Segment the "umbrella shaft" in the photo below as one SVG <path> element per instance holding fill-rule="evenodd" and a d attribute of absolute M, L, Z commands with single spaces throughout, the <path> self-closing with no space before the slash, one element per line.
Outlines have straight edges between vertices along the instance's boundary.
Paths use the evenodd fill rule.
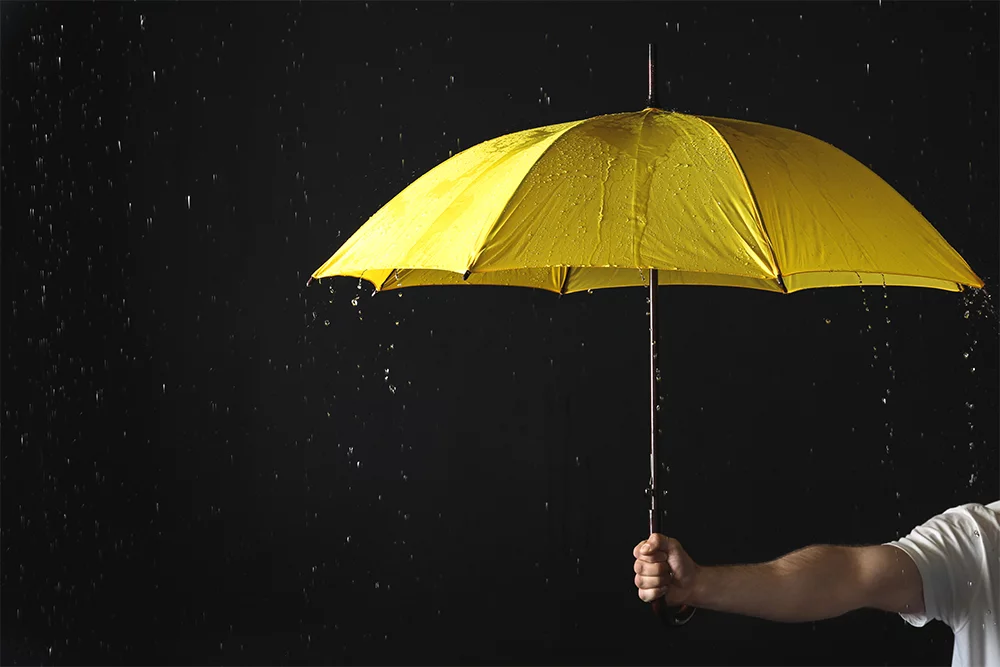
<path fill-rule="evenodd" d="M 650 485 L 649 489 L 650 503 L 649 525 L 651 534 L 660 532 L 659 491 L 657 481 L 657 476 L 659 465 L 659 456 L 657 436 L 659 430 L 658 389 L 658 347 L 659 343 L 658 326 L 658 273 L 657 269 L 651 269 L 649 279 L 650 353 L 650 415 L 651 423 L 650 456 Z"/>

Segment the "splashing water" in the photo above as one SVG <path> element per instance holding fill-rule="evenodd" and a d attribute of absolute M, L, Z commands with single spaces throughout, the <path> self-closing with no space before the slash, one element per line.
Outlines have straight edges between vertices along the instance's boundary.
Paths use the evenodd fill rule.
<path fill-rule="evenodd" d="M 997 314 L 990 293 L 984 288 L 972 288 L 962 293 L 962 300 L 959 306 L 965 326 L 966 336 L 966 348 L 962 353 L 962 359 L 969 364 L 968 371 L 973 377 L 976 373 L 978 335 L 977 332 L 984 323 L 989 323 L 988 333 L 995 334 L 997 330 Z M 978 464 L 981 449 L 975 445 L 985 443 L 978 438 L 969 440 L 968 449 L 971 455 L 975 455 L 967 484 L 970 489 L 979 481 Z M 964 401 L 967 414 L 967 423 L 971 437 L 975 429 L 973 413 L 975 409 L 974 396 L 970 396 Z M 966 384 L 968 391 L 977 391 L 979 382 Z"/>
<path fill-rule="evenodd" d="M 968 319 L 973 312 L 981 318 L 985 316 L 993 322 L 995 330 L 998 322 L 998 316 L 990 293 L 985 288 L 969 288 L 962 292 L 962 304 L 965 309 L 964 317 Z"/>
<path fill-rule="evenodd" d="M 895 380 L 896 373 L 892 363 L 892 348 L 890 344 L 892 319 L 889 312 L 888 288 L 882 275 L 882 295 L 883 311 L 882 316 L 872 320 L 861 331 L 861 335 L 872 332 L 872 321 L 877 322 L 884 320 L 886 328 L 880 344 L 872 344 L 872 360 L 869 367 L 875 370 L 879 357 L 879 349 L 884 350 L 884 361 L 879 364 L 879 371 L 884 367 L 886 373 L 884 388 L 880 393 L 878 400 L 885 412 L 883 419 L 885 432 L 884 455 L 881 459 L 881 465 L 888 467 L 891 487 L 895 487 L 894 498 L 896 521 L 895 531 L 897 540 L 901 535 L 902 511 L 901 513 L 902 494 L 900 493 L 894 458 L 894 430 L 892 417 L 895 411 L 895 403 L 890 403 L 889 399 L 892 395 L 892 385 Z M 862 304 L 866 313 L 872 313 L 875 304 L 868 304 L 866 287 L 861 284 Z M 863 283 L 859 274 L 859 283 Z"/>

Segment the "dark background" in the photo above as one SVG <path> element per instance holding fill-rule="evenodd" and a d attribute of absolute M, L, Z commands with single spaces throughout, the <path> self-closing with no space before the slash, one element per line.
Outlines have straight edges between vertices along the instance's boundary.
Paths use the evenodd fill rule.
<path fill-rule="evenodd" d="M 912 629 L 896 615 L 864 610 L 821 623 L 783 624 L 702 611 L 683 629 L 665 632 L 635 595 L 631 551 L 647 532 L 648 334 L 643 289 L 564 296 L 518 288 L 422 288 L 379 294 L 346 278 L 304 288 L 306 278 L 392 195 L 453 152 L 506 132 L 645 106 L 647 41 L 658 43 L 661 107 L 793 127 L 834 144 L 873 168 L 923 213 L 987 283 L 986 294 L 902 288 L 814 290 L 787 296 L 732 288 L 678 287 L 661 289 L 666 531 L 703 564 L 763 561 L 813 542 L 860 544 L 889 541 L 950 506 L 998 499 L 997 317 L 989 296 L 998 286 L 998 5 L 994 3 L 171 3 L 2 3 L 2 60 L 2 656 L 3 663 L 780 664 L 950 664 L 952 634 L 944 624 Z"/>

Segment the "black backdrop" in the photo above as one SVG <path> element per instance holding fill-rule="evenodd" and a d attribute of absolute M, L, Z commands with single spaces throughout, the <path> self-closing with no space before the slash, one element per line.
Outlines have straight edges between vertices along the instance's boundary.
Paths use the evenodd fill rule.
<path fill-rule="evenodd" d="M 646 42 L 658 43 L 661 106 L 796 128 L 834 144 L 873 168 L 926 216 L 995 291 L 998 278 L 998 11 L 996 3 L 418 3 L 8 3 L 2 5 L 2 657 L 14 663 L 767 664 L 949 664 L 952 633 L 938 622 L 918 631 L 893 615 L 864 610 L 818 624 L 779 624 L 703 611 L 677 632 L 664 632 L 634 593 L 631 549 L 646 533 L 648 334 L 642 289 L 561 296 L 521 288 L 424 288 L 378 294 L 345 278 L 303 288 L 307 276 L 392 195 L 453 152 L 506 132 L 645 106 Z M 761 561 L 814 542 L 862 544 L 891 540 L 949 506 L 998 498 L 997 319 L 988 295 L 899 288 L 818 290 L 787 296 L 708 286 L 661 290 L 666 529 L 702 564 Z"/>

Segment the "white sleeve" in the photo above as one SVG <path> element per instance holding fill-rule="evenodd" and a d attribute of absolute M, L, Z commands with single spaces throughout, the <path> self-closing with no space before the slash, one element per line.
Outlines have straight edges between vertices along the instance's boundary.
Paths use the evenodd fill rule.
<path fill-rule="evenodd" d="M 982 571 L 975 522 L 963 508 L 953 508 L 914 528 L 906 537 L 885 544 L 899 548 L 909 555 L 919 570 L 923 585 L 924 612 L 920 614 L 899 614 L 911 625 L 921 627 L 933 619 L 941 620 L 957 633 L 967 621 L 971 600 L 981 582 Z"/>

